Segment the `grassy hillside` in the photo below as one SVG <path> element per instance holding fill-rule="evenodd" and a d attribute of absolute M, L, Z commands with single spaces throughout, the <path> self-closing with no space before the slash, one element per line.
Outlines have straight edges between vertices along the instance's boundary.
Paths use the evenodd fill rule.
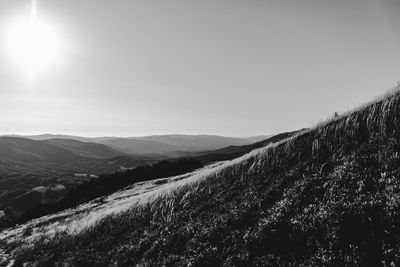
<path fill-rule="evenodd" d="M 166 177 L 192 171 L 212 162 L 223 160 L 229 160 L 245 154 L 253 149 L 261 147 L 281 140 L 297 133 L 297 131 L 279 134 L 257 143 L 251 145 L 237 146 L 231 146 L 217 150 L 196 154 L 196 157 L 171 159 L 168 161 L 164 160 L 150 165 L 145 165 L 128 170 L 107 174 L 101 175 L 97 178 L 88 180 L 84 178 L 78 178 L 78 185 L 72 185 L 72 181 L 67 183 L 63 182 L 58 186 L 62 188 L 62 192 L 53 189 L 54 184 L 47 187 L 40 183 L 42 190 L 39 192 L 28 183 L 22 187 L 15 184 L 15 190 L 7 190 L 7 193 L 0 194 L 0 209 L 5 210 L 5 215 L 0 220 L 0 229 L 5 227 L 23 223 L 28 220 L 70 208 L 73 208 L 82 203 L 96 198 L 106 196 L 136 182 L 151 180 L 162 177 Z M 101 144 L 80 141 L 69 139 L 51 139 L 42 141 L 43 142 L 54 144 L 83 155 L 91 155 L 92 157 L 111 156 L 115 151 Z M 49 195 L 53 197 L 50 199 L 45 197 Z M 29 184 L 32 188 L 26 188 Z M 103 169 L 100 165 L 99 169 Z"/>
<path fill-rule="evenodd" d="M 18 216 L 7 216 L 9 212 L 6 212 L 6 216 L 0 217 L 0 230 L 10 226 L 23 223 L 29 220 L 71 208 L 75 208 L 79 204 L 87 202 L 96 198 L 103 198 L 123 188 L 139 182 L 154 180 L 158 178 L 178 175 L 190 172 L 204 166 L 201 162 L 191 159 L 181 159 L 173 161 L 160 161 L 154 164 L 141 166 L 135 168 L 124 172 L 117 172 L 110 174 L 101 175 L 97 178 L 85 181 L 71 188 L 67 188 L 60 185 L 48 187 L 41 186 L 37 187 L 30 191 L 14 196 L 11 203 L 7 202 L 4 204 L 10 204 L 16 211 L 24 211 Z"/>
<path fill-rule="evenodd" d="M 65 191 L 99 175 L 105 173 L 110 173 L 120 170 L 121 166 L 130 168 L 146 164 L 155 160 L 144 156 L 139 157 L 123 155 L 103 145 L 94 143 L 86 143 L 73 140 L 61 139 L 38 141 L 25 138 L 2 136 L 0 142 L 0 229 L 4 222 L 10 223 L 20 219 L 24 212 L 38 205 L 58 203 L 65 195 Z"/>
<path fill-rule="evenodd" d="M 289 137 L 294 135 L 302 131 L 304 131 L 307 129 L 302 129 L 302 130 L 290 132 L 286 132 L 271 136 L 263 140 L 249 145 L 235 146 L 230 146 L 215 150 L 211 151 L 206 151 L 193 154 L 192 152 L 191 157 L 192 157 L 203 162 L 208 163 L 218 161 L 230 160 L 243 155 L 255 149 L 259 148 L 264 147 L 272 143 L 278 142 Z"/>
<path fill-rule="evenodd" d="M 77 266 L 310 266 L 396 266 L 400 263 L 400 93 L 396 92 L 389 96 L 295 136 L 252 152 L 240 158 L 187 175 L 137 185 L 114 194 L 108 198 L 91 202 L 74 210 L 33 221 L 25 225 L 4 231 L 0 235 L 0 252 L 5 262 L 12 260 L 32 266 L 52 266 L 65 263 Z"/>
<path fill-rule="evenodd" d="M 253 145 L 229 147 L 221 150 L 202 153 L 199 159 L 186 160 L 174 159 L 169 162 L 162 161 L 152 166 L 144 165 L 133 170 L 125 169 L 120 172 L 115 173 L 121 166 L 134 167 L 157 159 L 141 157 L 135 159 L 131 156 L 124 155 L 102 144 L 90 142 L 85 142 L 72 139 L 66 139 L 61 135 L 59 139 L 37 140 L 15 137 L 2 137 L 3 144 L 0 141 L 0 147 L 6 152 L 5 144 L 12 145 L 17 153 L 6 153 L 0 162 L 9 161 L 8 168 L 3 164 L 1 169 L 5 175 L 0 178 L 0 209 L 3 214 L 0 218 L 0 229 L 9 226 L 25 222 L 30 219 L 60 211 L 68 208 L 72 208 L 79 204 L 97 197 L 105 196 L 136 182 L 174 175 L 193 170 L 202 166 L 200 160 L 205 163 L 221 160 L 231 159 L 244 154 L 252 149 L 287 137 L 290 133 L 285 133 L 273 137 Z M 165 142 L 178 142 L 194 140 L 195 146 L 203 143 L 218 142 L 228 142 L 235 143 L 230 138 L 214 136 L 201 136 L 170 135 L 149 137 Z M 51 155 L 56 155 L 58 159 L 62 159 L 62 153 L 70 156 L 69 161 L 52 160 Z M 13 155 L 21 155 L 27 154 L 31 157 L 21 158 Z M 36 138 L 45 138 L 49 135 L 41 135 Z M 104 175 L 96 176 L 107 172 L 112 174 Z M 62 188 L 57 191 L 53 188 Z M 18 159 L 24 162 L 15 161 Z M 80 173 L 78 177 L 75 173 Z M 85 176 L 83 173 L 90 174 Z"/>

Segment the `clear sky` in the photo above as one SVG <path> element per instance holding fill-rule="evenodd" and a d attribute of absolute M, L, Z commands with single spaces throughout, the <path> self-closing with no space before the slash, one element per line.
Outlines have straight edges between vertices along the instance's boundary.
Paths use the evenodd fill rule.
<path fill-rule="evenodd" d="M 175 133 L 241 136 L 276 133 L 310 126 L 338 111 L 345 111 L 383 93 L 400 79 L 400 1 L 368 0 L 279 0 L 275 1 L 261 0 L 140 0 L 37 0 L 38 16 L 45 17 L 62 40 L 60 60 L 38 74 L 30 85 L 25 73 L 13 65 L 4 48 L 0 49 L 0 134 L 60 133 L 91 136 L 131 136 Z M 28 0 L 0 0 L 0 31 L 4 32 L 9 22 L 27 10 Z"/>

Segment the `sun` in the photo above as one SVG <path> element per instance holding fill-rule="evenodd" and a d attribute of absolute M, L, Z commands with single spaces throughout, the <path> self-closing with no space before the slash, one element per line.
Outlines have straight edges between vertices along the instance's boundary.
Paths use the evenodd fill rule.
<path fill-rule="evenodd" d="M 6 52 L 10 57 L 14 64 L 25 70 L 28 75 L 32 77 L 39 72 L 49 67 L 58 61 L 60 56 L 60 44 L 59 37 L 55 29 L 51 27 L 50 23 L 39 19 L 36 13 L 36 9 L 33 7 L 30 15 L 26 17 L 20 18 L 12 22 L 7 29 L 5 37 L 6 45 Z"/>

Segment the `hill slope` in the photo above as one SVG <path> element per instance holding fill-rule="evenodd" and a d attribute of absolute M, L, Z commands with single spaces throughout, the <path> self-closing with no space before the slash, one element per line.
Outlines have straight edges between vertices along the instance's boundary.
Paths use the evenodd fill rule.
<path fill-rule="evenodd" d="M 19 262 L 39 266 L 67 263 L 76 266 L 161 266 L 381 266 L 400 265 L 400 145 L 400 93 L 387 97 L 293 137 L 257 150 L 232 161 L 221 163 L 191 174 L 139 184 L 114 194 L 105 199 L 97 200 L 60 214 L 39 219 L 22 226 L 4 231 L 0 235 L 0 241 L 4 262 L 14 258 Z"/>
<path fill-rule="evenodd" d="M 73 159 L 75 155 L 70 151 L 66 149 L 50 144 L 38 141 L 36 141 L 24 138 L 14 137 L 0 137 L 0 157 L 21 162 L 45 161 L 58 162 L 65 162 Z"/>
<path fill-rule="evenodd" d="M 91 142 L 84 142 L 76 140 L 68 139 L 51 139 L 47 140 L 42 141 L 68 150 L 78 155 L 83 157 L 98 158 L 110 158 L 123 155 L 122 154 L 105 145 Z"/>
<path fill-rule="evenodd" d="M 221 161 L 226 160 L 230 160 L 243 155 L 255 149 L 263 147 L 268 145 L 282 140 L 306 130 L 307 129 L 302 129 L 302 130 L 290 132 L 281 133 L 276 135 L 271 136 L 258 142 L 248 145 L 234 146 L 230 146 L 222 148 L 216 150 L 187 154 L 192 157 L 205 163 L 210 162 Z"/>
<path fill-rule="evenodd" d="M 297 132 L 291 132 L 276 135 L 258 143 L 252 145 L 240 146 L 232 146 L 215 151 L 203 152 L 200 156 L 187 158 L 176 158 L 157 162 L 156 164 L 146 165 L 118 172 L 100 176 L 89 180 L 81 175 L 65 180 L 69 180 L 68 182 L 52 178 L 53 182 L 60 182 L 62 187 L 68 189 L 63 191 L 61 199 L 53 197 L 53 201 L 47 201 L 44 195 L 42 197 L 34 187 L 33 182 L 23 183 L 15 183 L 17 179 L 14 179 L 14 186 L 8 184 L 10 180 L 2 181 L 0 178 L 0 186 L 4 184 L 6 186 L 0 192 L 0 210 L 6 210 L 5 215 L 0 220 L 0 229 L 5 227 L 23 223 L 31 219 L 67 209 L 76 207 L 78 204 L 86 202 L 95 198 L 106 196 L 134 183 L 191 171 L 201 167 L 208 163 L 220 160 L 228 160 L 243 155 L 252 150 L 283 139 L 296 133 Z M 108 147 L 103 148 L 101 144 L 84 142 L 68 139 L 52 139 L 42 141 L 65 147 L 77 153 L 101 157 L 103 151 L 106 155 L 109 151 Z M 114 161 L 118 158 L 107 158 L 106 161 L 92 162 L 92 172 L 97 173 L 106 168 L 110 161 Z M 49 188 L 44 187 L 45 184 L 42 179 L 36 186 L 40 185 L 42 193 L 48 190 L 53 191 L 51 183 Z M 9 211 L 9 207 L 22 212 L 18 215 Z M 113 163 L 109 168 L 110 172 L 114 171 L 115 166 Z M 81 180 L 80 184 L 71 186 L 72 182 L 76 182 Z M 121 165 L 125 165 L 123 161 L 118 161 Z M 79 166 L 78 162 L 74 162 L 75 165 Z M 54 165 L 52 168 L 60 168 Z M 35 169 L 35 173 L 39 171 Z M 42 176 L 44 172 L 40 172 Z"/>
<path fill-rule="evenodd" d="M 52 139 L 66 139 L 75 140 L 83 142 L 93 142 L 94 138 L 77 136 L 70 135 L 56 134 L 40 134 L 38 135 L 25 135 L 19 136 L 21 135 L 15 135 L 15 137 L 20 137 L 27 138 L 32 140 L 41 141 Z"/>
<path fill-rule="evenodd" d="M 186 135 L 177 134 L 173 135 L 159 135 L 140 137 L 134 139 L 142 140 L 153 141 L 178 147 L 182 151 L 196 151 L 213 150 L 225 147 L 234 145 L 238 146 L 250 144 L 269 138 L 264 136 L 251 137 L 247 138 L 238 138 L 228 137 L 213 135 Z"/>
<path fill-rule="evenodd" d="M 101 144 L 91 143 L 84 143 L 79 141 L 64 139 L 56 139 L 40 141 L 17 137 L 0 137 L 0 217 L 18 219 L 24 211 L 42 203 L 55 203 L 59 201 L 60 194 L 56 197 L 55 191 L 60 191 L 65 196 L 65 191 L 78 185 L 103 173 L 112 173 L 123 167 L 131 168 L 152 162 L 156 159 L 142 156 L 138 157 L 123 155 Z"/>
<path fill-rule="evenodd" d="M 251 144 L 268 138 L 265 136 L 258 136 L 246 138 L 236 138 L 212 135 L 185 135 L 181 134 L 169 135 L 160 135 L 137 137 L 124 138 L 118 137 L 94 137 L 94 138 L 74 136 L 64 135 L 43 134 L 43 135 L 26 136 L 26 138 L 43 141 L 53 139 L 61 140 L 62 139 L 76 140 L 78 141 L 102 144 L 108 146 L 117 151 L 128 154 L 139 155 L 149 155 L 153 156 L 158 155 L 169 155 L 177 157 L 185 153 L 189 153 L 219 149 L 225 147 L 234 145 L 238 146 Z"/>

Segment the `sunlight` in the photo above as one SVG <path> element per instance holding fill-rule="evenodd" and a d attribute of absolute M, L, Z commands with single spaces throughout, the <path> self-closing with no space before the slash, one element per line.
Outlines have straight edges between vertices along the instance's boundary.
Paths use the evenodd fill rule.
<path fill-rule="evenodd" d="M 10 23 L 5 35 L 7 53 L 10 57 L 14 64 L 26 71 L 27 75 L 32 78 L 39 72 L 47 68 L 57 62 L 60 56 L 60 44 L 58 36 L 56 32 L 48 22 L 39 19 L 36 8 L 36 4 L 33 0 L 29 16 L 20 18 Z"/>

